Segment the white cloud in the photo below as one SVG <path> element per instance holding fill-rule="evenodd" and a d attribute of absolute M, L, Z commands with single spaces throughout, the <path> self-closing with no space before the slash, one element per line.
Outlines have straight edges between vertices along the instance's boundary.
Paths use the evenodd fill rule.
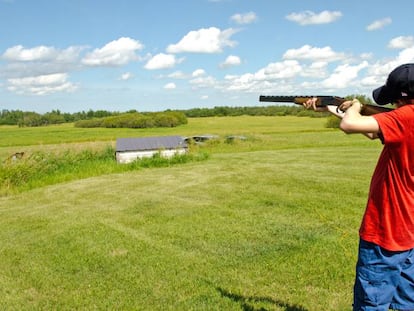
<path fill-rule="evenodd" d="M 344 53 L 339 53 L 334 51 L 328 46 L 322 48 L 314 47 L 309 45 L 305 45 L 298 49 L 290 49 L 285 52 L 282 59 L 293 59 L 306 60 L 319 61 L 330 62 L 344 59 L 345 57 Z"/>
<path fill-rule="evenodd" d="M 160 53 L 151 58 L 145 65 L 144 68 L 150 70 L 164 69 L 173 68 L 176 64 L 181 62 L 183 60 L 177 60 L 175 56 L 175 55 Z"/>
<path fill-rule="evenodd" d="M 25 49 L 22 45 L 19 45 L 9 48 L 3 53 L 2 58 L 8 61 L 17 62 L 49 62 L 56 61 L 62 63 L 75 62 L 78 58 L 80 53 L 83 48 L 74 46 L 75 47 L 70 47 L 64 50 L 60 50 L 53 47 L 43 46 L 38 46 L 33 48 Z"/>
<path fill-rule="evenodd" d="M 407 63 L 414 63 L 414 47 L 412 47 L 401 50 L 396 57 L 390 60 L 388 59 L 384 61 L 379 61 L 374 64 L 370 67 L 369 71 L 371 75 L 380 76 L 382 77 L 383 83 L 385 83 L 385 79 L 392 70 L 398 66 Z"/>
<path fill-rule="evenodd" d="M 176 89 L 176 84 L 171 82 L 172 83 L 168 83 L 164 86 L 164 90 L 165 89 L 169 90 Z"/>
<path fill-rule="evenodd" d="M 200 77 L 205 75 L 206 73 L 204 69 L 196 69 L 194 72 L 193 70 L 192 77 Z"/>
<path fill-rule="evenodd" d="M 18 78 L 12 78 L 7 80 L 8 84 L 8 90 L 20 94 L 24 94 L 45 95 L 57 92 L 61 92 L 64 91 L 69 92 L 74 91 L 77 87 L 73 84 L 67 81 L 67 74 L 63 73 L 59 73 L 57 74 L 43 75 L 30 77 Z"/>
<path fill-rule="evenodd" d="M 282 62 L 271 63 L 254 75 L 261 79 L 265 78 L 266 79 L 287 79 L 292 78 L 300 73 L 303 69 L 297 60 L 286 60 Z"/>
<path fill-rule="evenodd" d="M 411 48 L 407 48 L 401 51 L 400 52 L 397 58 L 397 62 L 398 64 L 397 66 L 402 64 L 409 63 L 414 63 L 414 47 L 409 47 Z"/>
<path fill-rule="evenodd" d="M 2 55 L 2 59 L 8 62 L 1 69 L 1 76 L 5 79 L 8 90 L 19 94 L 34 95 L 45 95 L 57 92 L 69 92 L 78 89 L 76 85 L 67 81 L 68 77 L 67 71 L 75 70 L 79 68 L 79 60 L 80 52 L 85 48 L 77 46 L 73 46 L 63 50 L 48 46 L 39 46 L 31 48 L 24 48 L 21 44 L 7 49 Z"/>
<path fill-rule="evenodd" d="M 219 86 L 229 91 L 261 92 L 262 90 L 271 91 L 277 88 L 277 90 L 286 93 L 288 90 L 287 81 L 289 81 L 302 73 L 303 69 L 297 60 L 284 60 L 286 61 L 271 63 L 254 73 L 248 73 L 241 75 L 227 75 L 225 78 L 225 84 Z"/>
<path fill-rule="evenodd" d="M 328 62 L 320 61 L 315 61 L 317 62 L 313 62 L 310 66 L 303 68 L 303 71 L 301 72 L 301 76 L 305 77 L 320 78 L 318 79 L 325 77 L 327 73 L 327 70 Z"/>
<path fill-rule="evenodd" d="M 58 53 L 56 49 L 52 47 L 40 46 L 34 48 L 28 49 L 24 49 L 24 46 L 18 45 L 7 49 L 3 55 L 3 58 L 10 61 L 46 61 L 55 58 Z"/>
<path fill-rule="evenodd" d="M 131 79 L 135 76 L 132 73 L 128 72 L 124 73 L 123 73 L 119 79 L 119 80 L 126 81 Z"/>
<path fill-rule="evenodd" d="M 379 87 L 385 83 L 388 76 L 390 72 L 398 66 L 407 63 L 414 63 L 414 47 L 410 47 L 401 51 L 395 58 L 381 61 L 381 60 L 371 64 L 367 70 L 368 72 L 367 76 L 361 80 L 361 84 L 368 87 L 373 88 Z"/>
<path fill-rule="evenodd" d="M 234 66 L 237 66 L 241 64 L 241 60 L 240 57 L 232 55 L 229 55 L 224 62 L 220 64 L 220 68 L 226 68 Z"/>
<path fill-rule="evenodd" d="M 226 47 L 234 47 L 236 44 L 236 42 L 230 40 L 231 36 L 239 31 L 231 28 L 225 30 L 221 30 L 215 27 L 208 28 L 204 28 L 196 31 L 191 31 L 187 34 L 176 44 L 172 44 L 167 47 L 167 53 L 181 53 L 185 52 L 196 53 L 220 53 Z"/>
<path fill-rule="evenodd" d="M 361 85 L 365 87 L 374 89 L 375 88 L 380 86 L 384 84 L 384 81 L 377 76 L 367 76 L 361 79 Z"/>
<path fill-rule="evenodd" d="M 257 17 L 255 13 L 253 12 L 250 12 L 242 14 L 239 13 L 232 16 L 231 15 L 231 20 L 236 23 L 239 24 L 248 24 L 252 23 L 257 20 Z"/>
<path fill-rule="evenodd" d="M 176 71 L 172 73 L 167 76 L 168 78 L 177 79 L 185 79 L 186 77 L 186 75 L 181 71 Z"/>
<path fill-rule="evenodd" d="M 306 25 L 319 24 L 324 24 L 331 23 L 339 19 L 342 15 L 343 14 L 339 11 L 328 11 L 326 10 L 319 13 L 315 13 L 311 11 L 305 11 L 296 13 L 292 13 L 286 16 L 286 19 L 291 20 L 289 21 L 295 22 L 302 26 Z"/>
<path fill-rule="evenodd" d="M 77 46 L 73 46 L 63 50 L 52 47 L 44 46 L 39 46 L 31 48 L 25 48 L 19 45 L 7 49 L 1 57 L 5 61 L 5 65 L 1 67 L 0 76 L 6 79 L 11 78 L 17 78 L 32 77 L 67 72 L 77 70 L 81 67 L 79 63 L 80 54 L 84 47 Z"/>
<path fill-rule="evenodd" d="M 388 47 L 394 49 L 402 49 L 412 47 L 414 46 L 414 37 L 412 36 L 401 36 L 394 38 L 389 42 Z"/>
<path fill-rule="evenodd" d="M 119 66 L 124 65 L 132 61 L 138 60 L 139 58 L 136 52 L 143 49 L 143 45 L 138 41 L 127 37 L 123 37 L 116 40 L 110 42 L 101 48 L 96 49 L 92 52 L 87 54 L 82 61 L 83 64 L 89 66 Z"/>
<path fill-rule="evenodd" d="M 188 82 L 194 87 L 192 88 L 215 88 L 217 85 L 217 81 L 214 77 L 210 76 L 198 76 Z"/>
<path fill-rule="evenodd" d="M 372 31 L 381 29 L 388 25 L 392 23 L 392 19 L 388 17 L 386 18 L 382 18 L 384 19 L 377 20 L 368 25 L 366 28 L 367 31 Z"/>
<path fill-rule="evenodd" d="M 350 86 L 351 82 L 355 80 L 358 76 L 358 73 L 363 69 L 368 67 L 368 61 L 363 61 L 360 65 L 352 66 L 347 64 L 338 66 L 330 76 L 321 83 L 323 87 L 334 89 L 341 89 Z"/>
<path fill-rule="evenodd" d="M 372 59 L 373 57 L 373 53 L 367 52 L 365 53 L 360 54 L 360 58 L 364 60 Z"/>

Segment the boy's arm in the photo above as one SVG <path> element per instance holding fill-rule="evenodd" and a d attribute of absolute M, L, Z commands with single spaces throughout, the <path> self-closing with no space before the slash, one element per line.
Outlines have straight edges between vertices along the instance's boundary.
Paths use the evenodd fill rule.
<path fill-rule="evenodd" d="M 374 117 L 370 116 L 362 116 L 360 113 L 362 105 L 356 98 L 354 100 L 346 102 L 343 105 L 346 109 L 342 119 L 340 125 L 341 130 L 348 134 L 353 133 L 359 133 L 363 134 L 372 139 L 378 138 L 378 134 L 380 131 L 379 125 Z"/>
<path fill-rule="evenodd" d="M 375 139 L 379 137 L 378 134 L 380 130 L 379 126 L 376 120 L 371 116 L 362 116 L 361 114 L 362 104 L 356 99 L 342 103 L 339 107 L 330 105 L 321 108 L 316 106 L 316 102 L 317 98 L 310 98 L 307 102 L 303 104 L 306 109 L 312 109 L 316 111 L 328 111 L 332 114 L 342 119 L 340 124 L 340 128 L 346 133 L 360 133 L 371 139 Z"/>
<path fill-rule="evenodd" d="M 335 106 L 327 106 L 327 110 L 332 114 L 338 117 L 339 118 L 343 119 L 345 115 L 345 112 L 341 110 L 337 109 L 339 108 Z M 378 138 L 378 132 L 361 132 L 361 134 L 362 134 L 370 139 L 374 139 Z M 361 115 L 361 117 L 365 118 L 365 117 Z M 355 132 L 353 133 L 357 133 L 359 132 Z"/>

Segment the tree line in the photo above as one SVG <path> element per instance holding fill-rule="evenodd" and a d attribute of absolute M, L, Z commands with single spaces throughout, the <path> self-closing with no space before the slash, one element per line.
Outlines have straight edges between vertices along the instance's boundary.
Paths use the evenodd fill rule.
<path fill-rule="evenodd" d="M 114 112 L 102 110 L 93 111 L 93 110 L 70 113 L 66 113 L 56 110 L 42 114 L 35 112 L 16 110 L 6 110 L 4 109 L 0 111 L 0 125 L 16 125 L 20 127 L 33 127 L 67 123 L 75 123 L 75 126 L 84 127 L 118 127 L 113 123 L 118 121 L 125 124 L 129 123 L 134 124 L 134 127 L 149 127 L 156 126 L 163 123 L 171 123 L 173 118 L 178 118 L 178 123 L 183 124 L 183 118 L 204 117 L 237 116 L 243 115 L 260 116 L 284 116 L 288 115 L 307 116 L 321 116 L 320 114 L 316 114 L 312 111 L 307 111 L 299 106 L 278 106 L 251 107 L 234 107 L 224 106 L 209 108 L 196 108 L 185 110 L 167 110 L 163 112 L 155 113 L 148 112 L 144 113 L 139 113 L 134 110 L 123 112 Z"/>
<path fill-rule="evenodd" d="M 59 110 L 53 110 L 49 112 L 42 114 L 34 112 L 29 111 L 13 110 L 8 110 L 4 109 L 0 111 L 0 125 L 17 125 L 21 127 L 31 127 L 42 126 L 54 124 L 69 123 L 87 119 L 100 118 L 120 114 L 119 112 L 112 112 L 101 110 L 94 111 L 92 110 L 73 113 L 63 113 Z"/>
<path fill-rule="evenodd" d="M 142 112 L 140 113 L 135 110 L 130 110 L 126 112 L 114 112 L 103 110 L 92 111 L 92 110 L 73 113 L 64 113 L 59 110 L 54 110 L 43 114 L 18 110 L 0 110 L 0 125 L 17 125 L 21 127 L 32 127 L 66 123 L 73 123 L 79 127 L 133 127 L 137 128 L 152 127 L 170 127 L 187 123 L 186 118 L 203 117 L 238 116 L 244 115 L 259 116 L 295 116 L 324 117 L 328 115 L 327 113 L 318 113 L 311 110 L 306 110 L 302 107 L 298 105 L 272 105 L 268 106 L 246 106 L 242 107 L 218 106 L 211 108 L 194 108 L 186 110 L 167 110 L 163 112 Z M 350 95 L 346 98 L 358 98 L 363 104 L 372 104 L 372 100 L 364 95 Z"/>

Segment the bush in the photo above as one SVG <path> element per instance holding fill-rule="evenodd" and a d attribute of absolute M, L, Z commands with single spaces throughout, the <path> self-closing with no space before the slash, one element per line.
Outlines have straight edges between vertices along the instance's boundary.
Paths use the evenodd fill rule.
<path fill-rule="evenodd" d="M 328 117 L 327 120 L 325 127 L 328 128 L 339 128 L 339 126 L 341 119 L 335 116 L 332 115 Z"/>
<path fill-rule="evenodd" d="M 82 120 L 76 121 L 74 125 L 75 127 L 84 128 L 91 128 L 102 127 L 102 119 L 100 119 L 94 118 L 96 119 Z"/>
<path fill-rule="evenodd" d="M 142 128 L 165 127 L 175 127 L 183 124 L 187 124 L 187 117 L 182 113 L 169 111 L 171 112 L 155 113 L 147 113 L 143 114 L 135 112 L 131 113 L 127 113 L 123 114 L 96 119 L 86 120 L 80 120 L 75 123 L 75 127 L 80 127 L 84 128 L 89 127 L 121 128 Z"/>

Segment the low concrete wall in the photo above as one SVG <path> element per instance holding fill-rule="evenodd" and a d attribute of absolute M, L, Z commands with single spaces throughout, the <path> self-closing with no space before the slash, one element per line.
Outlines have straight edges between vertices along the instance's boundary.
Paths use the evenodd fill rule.
<path fill-rule="evenodd" d="M 160 150 L 137 151 L 117 152 L 116 153 L 116 159 L 118 163 L 129 163 L 135 161 L 136 159 L 149 158 L 153 156 L 158 153 L 160 153 L 160 156 L 163 157 L 168 158 L 177 155 L 185 154 L 187 151 L 187 149 L 183 148 L 180 149 Z"/>

